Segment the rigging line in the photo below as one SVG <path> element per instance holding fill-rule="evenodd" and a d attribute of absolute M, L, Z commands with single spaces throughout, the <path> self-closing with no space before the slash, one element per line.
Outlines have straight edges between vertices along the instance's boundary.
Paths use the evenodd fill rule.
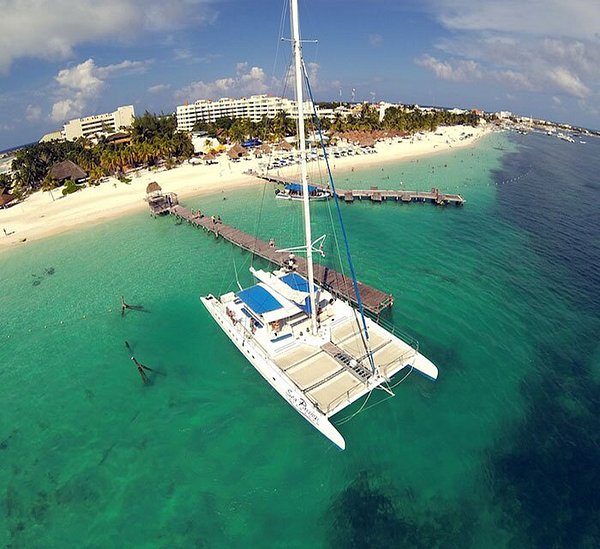
<path fill-rule="evenodd" d="M 240 291 L 243 289 L 240 283 L 239 279 L 238 272 L 235 259 L 235 257 L 232 253 L 232 258 L 234 269 L 236 282 L 238 287 Z"/>
<path fill-rule="evenodd" d="M 271 73 L 272 78 L 275 74 L 277 62 L 279 57 L 279 53 L 281 38 L 283 34 L 284 22 L 287 18 L 286 19 L 287 5 L 288 5 L 287 1 L 284 1 L 282 6 L 280 22 L 277 37 L 276 43 L 277 43 L 275 56 L 273 66 Z"/>
<path fill-rule="evenodd" d="M 258 214 L 254 232 L 254 244 L 250 262 L 252 267 L 254 264 L 254 259 L 256 254 L 254 253 L 259 237 L 259 228 L 261 227 L 262 219 L 262 215 L 264 208 L 267 185 L 271 185 L 265 180 L 263 186 L 263 190 L 261 200 L 259 204 Z M 285 75 L 283 83 L 282 96 L 283 97 L 287 89 L 288 75 L 291 69 L 291 55 L 288 62 L 288 68 Z M 271 158 L 274 153 L 272 149 L 269 154 L 266 172 L 268 173 L 268 168 L 271 163 Z M 265 124 L 267 124 L 269 120 L 265 120 Z"/>
<path fill-rule="evenodd" d="M 365 333 L 365 336 L 368 341 L 369 337 L 364 311 L 357 280 L 351 255 L 345 227 L 343 221 L 335 186 L 329 163 L 328 157 L 323 143 L 321 126 L 317 116 L 315 103 L 305 66 L 303 64 L 304 76 L 309 94 L 313 107 L 315 121 L 324 154 L 324 159 L 327 167 L 327 171 L 334 198 L 339 221 L 344 241 L 348 263 L 352 277 L 353 285 Z M 371 352 L 368 352 L 369 359 L 373 372 L 377 371 L 375 365 Z"/>
<path fill-rule="evenodd" d="M 340 426 L 346 423 L 352 419 L 361 412 L 366 411 L 377 406 L 381 404 L 387 400 L 392 398 L 395 395 L 389 394 L 384 398 L 372 404 L 367 407 L 366 405 L 371 395 L 375 391 L 371 391 L 362 406 L 357 411 L 335 423 L 336 426 Z M 386 382 L 386 386 L 391 390 L 393 389 L 405 381 L 414 369 L 414 367 L 411 363 L 409 371 L 398 381 L 391 386 Z M 377 389 L 383 390 L 379 385 Z"/>
<path fill-rule="evenodd" d="M 370 398 L 374 391 L 370 391 L 367 395 L 367 397 L 357 411 L 335 423 L 336 426 L 340 426 L 346 423 L 355 417 L 360 413 L 361 413 L 367 404 Z"/>

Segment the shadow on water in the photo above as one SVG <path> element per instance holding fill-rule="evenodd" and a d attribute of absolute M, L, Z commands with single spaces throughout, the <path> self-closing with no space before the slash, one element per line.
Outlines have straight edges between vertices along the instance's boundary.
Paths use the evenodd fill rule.
<path fill-rule="evenodd" d="M 502 440 L 490 459 L 494 497 L 503 512 L 502 522 L 527 540 L 526 546 L 543 547 L 597 547 L 600 541 L 600 448 L 600 436 L 597 413 L 600 403 L 600 385 L 592 379 L 587 364 L 578 356 L 571 356 L 557 349 L 540 349 L 538 361 L 541 375 L 521 388 L 529 402 L 526 419 L 507 440 Z"/>
<path fill-rule="evenodd" d="M 328 539 L 330 547 L 343 548 L 364 548 L 395 547 L 427 548 L 436 547 L 470 547 L 476 516 L 471 507 L 463 502 L 457 502 L 454 508 L 436 504 L 435 511 L 421 511 L 416 504 L 414 494 L 411 489 L 397 490 L 389 480 L 362 470 L 337 497 L 326 514 L 325 520 L 328 525 Z"/>

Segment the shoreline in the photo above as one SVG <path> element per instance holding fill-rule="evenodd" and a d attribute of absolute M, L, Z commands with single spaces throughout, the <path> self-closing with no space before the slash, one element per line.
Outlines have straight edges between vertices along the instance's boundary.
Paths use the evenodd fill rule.
<path fill-rule="evenodd" d="M 170 170 L 143 170 L 131 175 L 132 183 L 123 183 L 112 177 L 106 182 L 63 197 L 58 188 L 54 193 L 38 191 L 19 204 L 7 209 L 0 210 L 0 225 L 9 235 L 0 233 L 0 252 L 38 240 L 67 232 L 86 225 L 86 227 L 149 208 L 144 200 L 146 185 L 155 180 L 165 192 L 176 192 L 180 199 L 214 194 L 220 191 L 265 184 L 262 180 L 244 173 L 250 169 L 258 171 L 259 163 L 266 159 L 254 159 L 232 162 L 226 157 L 222 157 L 216 165 L 199 165 L 183 164 Z M 419 139 L 414 137 L 409 140 L 389 139 L 377 143 L 375 148 L 378 153 L 329 159 L 333 175 L 342 174 L 356 168 L 366 168 L 377 165 L 411 160 L 471 146 L 479 139 L 492 131 L 490 124 L 474 128 L 467 126 L 440 127 L 436 131 L 423 134 Z M 270 172 L 283 176 L 296 175 L 297 164 Z M 461 139 L 462 132 L 473 133 L 471 137 Z"/>

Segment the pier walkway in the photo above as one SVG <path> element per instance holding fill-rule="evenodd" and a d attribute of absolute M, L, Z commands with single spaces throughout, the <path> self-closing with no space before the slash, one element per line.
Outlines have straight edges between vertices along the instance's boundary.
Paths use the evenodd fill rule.
<path fill-rule="evenodd" d="M 338 198 L 346 203 L 351 203 L 357 200 L 369 200 L 376 203 L 380 203 L 386 201 L 393 201 L 402 203 L 421 202 L 427 202 L 439 205 L 454 205 L 459 206 L 465 204 L 465 199 L 459 194 L 454 194 L 444 193 L 435 187 L 428 191 L 394 190 L 386 190 L 380 189 L 376 186 L 372 186 L 369 190 L 353 190 L 336 188 L 336 194 Z M 277 184 L 283 185 L 293 183 L 297 183 L 299 181 L 286 178 L 263 175 L 256 175 L 261 179 Z M 327 187 L 310 182 L 309 185 L 322 189 Z"/>
<path fill-rule="evenodd" d="M 213 234 L 217 237 L 221 237 L 235 245 L 264 259 L 279 267 L 283 267 L 288 262 L 288 253 L 277 252 L 276 248 L 266 242 L 248 234 L 236 228 L 224 224 L 216 217 L 195 213 L 177 203 L 168 210 L 170 214 L 195 226 L 203 229 Z M 334 295 L 357 305 L 353 286 L 352 279 L 330 268 L 314 262 L 314 280 L 322 287 Z M 378 316 L 383 310 L 392 306 L 394 300 L 393 296 L 358 281 L 359 289 L 364 308 L 371 313 Z M 295 257 L 296 272 L 306 277 L 308 272 L 305 258 Z"/>

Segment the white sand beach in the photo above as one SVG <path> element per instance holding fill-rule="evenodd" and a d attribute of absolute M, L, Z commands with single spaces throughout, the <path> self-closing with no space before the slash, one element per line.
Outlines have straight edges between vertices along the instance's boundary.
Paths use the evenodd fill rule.
<path fill-rule="evenodd" d="M 127 184 L 112 178 L 98 186 L 86 188 L 76 193 L 62 197 L 60 188 L 52 192 L 36 192 L 21 203 L 0 211 L 0 250 L 27 243 L 47 236 L 64 232 L 75 228 L 100 222 L 148 207 L 144 201 L 146 185 L 153 181 L 157 181 L 165 192 L 175 192 L 182 198 L 212 193 L 249 185 L 264 185 L 263 181 L 255 177 L 243 174 L 249 170 L 258 171 L 265 158 L 244 160 L 233 162 L 221 154 L 216 165 L 192 165 L 187 163 L 170 170 L 142 171 L 131 176 L 131 183 Z M 493 130 L 490 125 L 483 125 L 476 128 L 462 126 L 440 127 L 435 133 L 429 132 L 410 139 L 402 140 L 396 138 L 378 142 L 375 147 L 378 153 L 335 158 L 330 161 L 335 174 L 349 169 L 383 164 L 447 151 L 454 148 L 471 146 L 477 139 Z M 280 175 L 292 175 L 296 173 L 296 166 L 281 169 Z"/>

